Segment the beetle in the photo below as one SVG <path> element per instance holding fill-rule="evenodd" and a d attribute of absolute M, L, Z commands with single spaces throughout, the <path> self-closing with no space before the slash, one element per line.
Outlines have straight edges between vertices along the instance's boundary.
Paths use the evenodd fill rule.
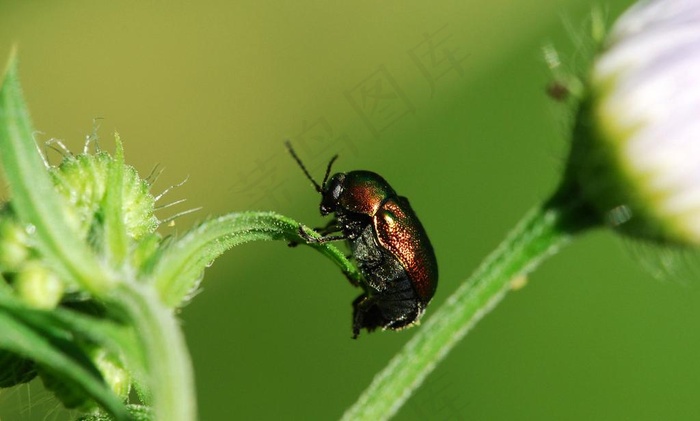
<path fill-rule="evenodd" d="M 346 240 L 359 271 L 365 281 L 359 284 L 365 291 L 353 301 L 353 338 L 357 338 L 362 328 L 372 333 L 376 328 L 399 330 L 417 324 L 435 293 L 438 281 L 438 268 L 434 250 L 423 226 L 405 197 L 399 196 L 384 178 L 375 172 L 360 170 L 336 173 L 329 178 L 332 166 L 339 155 L 334 156 L 328 164 L 322 183 L 318 184 L 310 174 L 292 147 L 290 142 L 286 142 L 286 147 L 307 178 L 321 195 L 320 212 L 324 217 L 333 213 L 333 218 L 326 227 L 319 230 L 320 238 L 313 237 L 300 228 L 299 234 L 307 243 Z"/>

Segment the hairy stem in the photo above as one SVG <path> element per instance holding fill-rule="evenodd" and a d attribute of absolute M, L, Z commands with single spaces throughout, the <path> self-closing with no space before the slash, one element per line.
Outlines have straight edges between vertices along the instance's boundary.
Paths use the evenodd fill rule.
<path fill-rule="evenodd" d="M 426 377 L 470 329 L 501 300 L 510 288 L 511 281 L 516 277 L 526 275 L 547 257 L 557 252 L 578 231 L 593 226 L 597 223 L 585 205 L 567 198 L 574 197 L 569 189 L 563 189 L 549 201 L 527 214 L 505 240 L 481 265 L 472 276 L 457 289 L 442 307 L 435 312 L 404 347 L 374 379 L 355 404 L 346 411 L 342 420 L 382 420 L 393 416 Z"/>
<path fill-rule="evenodd" d="M 144 374 L 153 398 L 153 407 L 157 420 L 180 421 L 190 421 L 196 419 L 196 398 L 192 366 L 186 344 L 173 310 L 163 304 L 157 291 L 150 285 L 137 282 L 124 282 L 117 288 L 115 301 L 127 314 L 137 333 L 148 372 Z"/>

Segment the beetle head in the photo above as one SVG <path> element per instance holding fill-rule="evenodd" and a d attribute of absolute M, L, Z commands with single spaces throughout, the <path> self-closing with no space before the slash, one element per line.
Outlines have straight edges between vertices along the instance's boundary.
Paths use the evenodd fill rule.
<path fill-rule="evenodd" d="M 327 215 L 334 212 L 339 204 L 340 196 L 342 195 L 344 188 L 346 173 L 337 173 L 324 183 L 322 190 L 322 199 L 320 207 L 320 211 L 322 215 Z"/>

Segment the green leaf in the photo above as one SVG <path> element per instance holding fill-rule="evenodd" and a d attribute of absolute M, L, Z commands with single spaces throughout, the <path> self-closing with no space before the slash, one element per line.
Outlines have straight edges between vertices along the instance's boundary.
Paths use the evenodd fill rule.
<path fill-rule="evenodd" d="M 138 405 L 127 405 L 127 409 L 132 417 L 134 421 L 150 421 L 154 419 L 154 417 L 152 409 L 146 406 Z M 76 421 L 112 421 L 113 418 L 105 414 L 97 413 L 99 414 L 94 414 L 86 415 L 81 417 Z"/>
<path fill-rule="evenodd" d="M 87 290 L 99 296 L 103 294 L 112 282 L 110 277 L 88 245 L 82 242 L 68 221 L 65 203 L 60 198 L 53 185 L 33 139 L 33 129 L 27 108 L 19 85 L 16 56 L 13 52 L 6 69 L 0 90 L 0 161 L 11 189 L 13 207 L 19 219 L 28 229 L 36 231 L 37 247 L 59 276 L 76 282 Z"/>
<path fill-rule="evenodd" d="M 130 326 L 119 324 L 108 319 L 102 319 L 63 308 L 57 308 L 52 313 L 53 321 L 63 328 L 79 335 L 93 342 L 98 344 L 116 355 L 122 354 L 130 364 L 128 365 L 139 372 L 145 371 L 145 365 L 143 351 L 139 346 L 136 334 Z"/>
<path fill-rule="evenodd" d="M 126 256 L 128 247 L 128 238 L 125 223 L 125 216 L 123 210 L 123 200 L 124 154 L 123 146 L 118 134 L 115 135 L 116 147 L 114 159 L 109 166 L 109 173 L 105 189 L 104 206 L 104 230 L 105 242 L 107 249 L 105 254 L 111 259 L 113 264 L 117 267 L 121 266 Z"/>
<path fill-rule="evenodd" d="M 83 347 L 76 346 L 77 342 L 98 344 L 116 355 L 125 355 L 138 367 L 142 367 L 142 360 L 133 331 L 129 328 L 109 320 L 85 314 L 66 308 L 59 307 L 49 311 L 36 309 L 28 307 L 12 293 L 12 289 L 0 278 L 0 313 L 10 316 L 15 323 L 21 324 L 27 329 L 17 329 L 14 325 L 6 323 L 6 319 L 0 317 L 0 332 L 9 333 L 0 339 L 0 349 L 7 350 L 41 364 L 39 371 L 58 381 L 53 383 L 59 385 L 59 393 L 63 392 L 62 400 L 77 395 L 78 400 L 84 401 L 88 396 L 105 406 L 108 411 L 118 416 L 122 407 L 115 402 L 121 402 L 103 381 L 99 372 Z M 70 372 L 76 376 L 65 375 L 66 370 L 73 370 L 63 366 L 65 358 L 80 366 L 84 371 Z M 31 343 L 29 348 L 17 348 L 18 344 L 7 344 L 7 340 Z M 42 355 L 49 355 L 53 358 L 42 358 Z M 23 341 L 18 337 L 25 334 Z M 99 388 L 94 382 L 100 383 Z M 94 390 L 99 392 L 96 396 Z"/>
<path fill-rule="evenodd" d="M 35 325 L 20 312 L 2 307 L 0 311 L 0 328 L 3 333 L 0 337 L 0 348 L 8 350 L 25 357 L 31 359 L 48 368 L 54 373 L 60 376 L 63 381 L 82 390 L 99 403 L 118 420 L 129 420 L 129 416 L 122 402 L 103 381 L 95 367 L 79 348 L 66 339 L 69 333 L 57 331 L 40 325 Z"/>
<path fill-rule="evenodd" d="M 21 357 L 15 353 L 0 349 L 0 389 L 7 388 L 31 381 L 37 374 L 35 362 L 33 360 Z"/>
<path fill-rule="evenodd" d="M 354 266 L 339 249 L 330 244 L 307 243 L 299 234 L 299 229 L 305 229 L 311 236 L 318 237 L 316 233 L 307 229 L 301 224 L 287 217 L 271 212 L 244 212 L 226 215 L 205 222 L 171 243 L 158 258 L 151 275 L 157 282 L 157 287 L 165 304 L 173 307 L 182 303 L 196 288 L 202 272 L 213 260 L 231 247 L 252 241 L 263 240 L 281 240 L 291 243 L 304 244 L 316 249 L 335 263 L 347 277 L 356 283 L 361 281 L 361 276 Z"/>

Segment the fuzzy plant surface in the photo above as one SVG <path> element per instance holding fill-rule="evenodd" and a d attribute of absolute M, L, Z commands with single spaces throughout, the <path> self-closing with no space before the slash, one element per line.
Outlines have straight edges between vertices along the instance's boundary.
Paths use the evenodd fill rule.
<path fill-rule="evenodd" d="M 364 282 L 354 265 L 332 244 L 306 240 L 319 234 L 286 217 L 268 212 L 233 213 L 204 221 L 182 235 L 164 238 L 157 232 L 161 222 L 154 214 L 156 200 L 149 183 L 125 162 L 124 148 L 116 134 L 116 149 L 112 155 L 93 145 L 76 156 L 67 152 L 59 166 L 50 166 L 41 155 L 32 136 L 33 130 L 18 82 L 17 63 L 13 55 L 3 75 L 0 91 L 0 162 L 12 195 L 0 210 L 0 387 L 13 387 L 39 376 L 65 406 L 81 410 L 83 420 L 195 420 L 197 413 L 191 361 L 176 316 L 178 308 L 194 297 L 206 266 L 231 247 L 257 240 L 272 240 L 309 245 L 333 261 L 355 284 Z M 418 330 L 342 417 L 348 420 L 379 420 L 391 418 L 458 341 L 520 281 L 574 238 L 590 229 L 607 227 L 622 235 L 658 244 L 691 249 L 700 245 L 700 125 L 700 91 L 693 84 L 700 67 L 700 5 L 695 0 L 659 0 L 639 2 L 621 17 L 607 35 L 600 20 L 594 19 L 593 36 L 597 46 L 590 67 L 580 75 L 564 75 L 549 94 L 573 107 L 575 117 L 571 130 L 571 151 L 559 185 L 552 195 L 527 213 L 504 241 L 447 300 L 441 308 L 433 309 Z"/>
<path fill-rule="evenodd" d="M 11 387 L 39 377 L 64 405 L 85 414 L 82 419 L 194 420 L 197 414 L 191 362 L 175 312 L 195 294 L 205 268 L 227 249 L 250 241 L 277 240 L 306 244 L 298 234 L 304 226 L 286 217 L 270 212 L 233 213 L 204 221 L 179 237 L 162 237 L 156 230 L 161 223 L 154 213 L 157 197 L 150 192 L 150 183 L 124 162 L 124 148 L 116 133 L 116 151 L 111 155 L 88 141 L 83 152 L 75 155 L 65 150 L 61 164 L 52 167 L 42 156 L 32 136 L 34 132 L 18 81 L 17 61 L 14 53 L 3 75 L 0 91 L 0 161 L 12 195 L 0 211 L 0 387 Z M 340 250 L 329 244 L 311 243 L 312 247 L 336 263 L 347 277 L 359 281 L 360 275 Z M 128 400 L 133 389 L 138 402 Z"/>

